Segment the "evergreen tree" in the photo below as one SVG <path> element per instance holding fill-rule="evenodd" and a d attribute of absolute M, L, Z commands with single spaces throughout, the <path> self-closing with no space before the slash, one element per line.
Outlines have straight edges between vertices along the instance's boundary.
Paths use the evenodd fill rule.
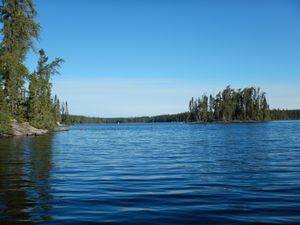
<path fill-rule="evenodd" d="M 223 90 L 222 95 L 222 120 L 225 121 L 230 121 L 232 120 L 233 108 L 232 90 L 233 91 L 230 87 L 231 86 L 228 86 Z"/>
<path fill-rule="evenodd" d="M 67 102 L 63 102 L 61 106 L 61 119 L 62 123 L 66 124 L 70 124 L 72 123 L 70 118 L 68 106 L 68 102 L 66 101 Z"/>
<path fill-rule="evenodd" d="M 234 100 L 234 104 L 235 104 L 234 108 L 233 119 L 236 120 L 244 120 L 244 101 L 242 93 L 242 91 L 243 90 L 239 89 L 235 92 L 233 92 L 234 98 L 233 96 Z"/>
<path fill-rule="evenodd" d="M 48 64 L 48 58 L 42 48 L 39 52 L 39 58 L 37 71 L 33 73 L 30 77 L 29 93 L 28 108 L 28 114 L 29 122 L 34 126 L 38 128 L 52 128 L 56 126 L 57 112 L 55 108 L 55 104 L 51 98 L 51 87 L 52 85 L 50 81 L 51 76 L 58 73 L 57 67 L 58 69 L 63 61 L 63 59 L 57 58 L 52 62 Z"/>
<path fill-rule="evenodd" d="M 61 115 L 60 102 L 56 95 L 55 94 L 54 101 L 54 105 L 55 117 L 55 121 L 57 122 L 61 122 Z"/>
<path fill-rule="evenodd" d="M 48 63 L 48 59 L 43 50 L 39 50 L 39 58 L 37 71 L 30 73 L 24 63 L 25 58 L 28 50 L 33 49 L 33 41 L 38 39 L 40 28 L 39 24 L 35 22 L 36 12 L 32 0 L 1 0 L 0 10 L 1 34 L 2 41 L 0 47 L 0 134 L 9 128 L 10 119 L 14 118 L 20 121 L 28 119 L 31 124 L 38 128 L 53 128 L 56 124 L 56 122 L 61 120 L 60 115 L 60 103 L 56 96 L 53 102 L 51 95 L 51 90 L 52 86 L 50 81 L 51 75 L 58 73 L 57 69 L 64 60 L 57 58 L 52 62 Z M 25 84 L 25 79 L 29 79 L 29 87 L 26 91 Z"/>
<path fill-rule="evenodd" d="M 1 83 L 0 84 L 0 135 L 3 134 L 10 134 L 12 132 L 10 124 L 10 118 L 8 109 L 7 104 L 4 97 L 3 93 L 3 89 Z"/>
<path fill-rule="evenodd" d="M 214 112 L 215 120 L 219 121 L 220 119 L 221 121 L 222 109 L 221 110 L 222 101 L 221 92 L 219 92 L 216 96 L 215 101 L 215 105 L 214 105 L 215 107 Z"/>
<path fill-rule="evenodd" d="M 208 112 L 209 114 L 209 118 L 208 116 L 209 121 L 213 121 L 215 119 L 214 116 L 215 100 L 215 99 L 211 94 L 209 97 L 209 108 Z"/>
<path fill-rule="evenodd" d="M 27 75 L 28 77 L 28 71 L 23 62 L 29 49 L 33 47 L 33 39 L 38 39 L 40 26 L 34 21 L 36 16 L 36 12 L 33 4 L 31 0 L 1 0 L 2 5 L 0 9 L 0 20 L 3 25 L 1 30 L 1 34 L 3 37 L 0 50 L 0 72 L 4 80 L 4 91 L 5 99 L 7 100 L 9 109 L 13 116 L 18 117 L 24 115 L 24 105 L 26 101 L 25 96 L 24 80 Z"/>
<path fill-rule="evenodd" d="M 195 105 L 196 105 L 193 96 L 189 103 L 189 108 L 190 112 L 189 121 L 195 121 L 197 120 L 196 113 L 196 109 Z"/>
<path fill-rule="evenodd" d="M 266 98 L 265 93 L 260 93 L 260 88 L 255 89 L 253 87 L 235 90 L 230 88 L 228 85 L 223 91 L 218 93 L 215 98 L 211 94 L 209 98 L 204 94 L 201 99 L 199 97 L 196 102 L 193 97 L 189 103 L 190 115 L 190 121 L 202 121 L 204 122 L 216 120 L 217 121 L 222 121 L 245 120 L 262 121 L 266 121 L 270 120 L 270 116 L 269 107 Z"/>
<path fill-rule="evenodd" d="M 68 102 L 66 101 L 65 105 L 66 115 L 68 116 L 69 115 Z"/>
<path fill-rule="evenodd" d="M 204 94 L 201 99 L 200 110 L 200 117 L 202 121 L 207 122 L 209 118 L 208 117 L 208 97 Z"/>
<path fill-rule="evenodd" d="M 270 113 L 269 106 L 266 99 L 266 94 L 264 93 L 262 93 L 261 100 L 261 108 L 262 120 L 266 121 L 270 120 L 271 116 L 270 118 Z"/>

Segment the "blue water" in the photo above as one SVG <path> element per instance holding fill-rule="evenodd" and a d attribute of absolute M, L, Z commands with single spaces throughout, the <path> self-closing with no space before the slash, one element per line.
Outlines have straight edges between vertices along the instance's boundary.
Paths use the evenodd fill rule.
<path fill-rule="evenodd" d="M 300 224 L 300 121 L 279 121 L 267 123 L 213 124 L 158 123 L 150 124 L 121 124 L 79 125 L 70 127 L 70 131 L 37 137 L 9 138 L 0 139 L 0 224 L 174 224 Z"/>

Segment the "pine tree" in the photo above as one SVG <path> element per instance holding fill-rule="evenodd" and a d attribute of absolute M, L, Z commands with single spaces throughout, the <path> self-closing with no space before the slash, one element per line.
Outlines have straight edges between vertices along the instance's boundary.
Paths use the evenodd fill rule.
<path fill-rule="evenodd" d="M 215 104 L 214 113 L 215 120 L 220 121 L 222 116 L 220 115 L 222 115 L 222 111 L 221 107 L 222 105 L 222 101 L 221 92 L 219 92 L 216 96 L 215 100 Z"/>
<path fill-rule="evenodd" d="M 192 96 L 192 98 L 189 103 L 189 110 L 190 112 L 189 117 L 189 121 L 196 121 L 196 111 L 194 98 Z"/>
<path fill-rule="evenodd" d="M 24 85 L 25 81 L 24 80 L 29 74 L 24 62 L 25 56 L 29 49 L 33 47 L 33 39 L 38 39 L 40 27 L 34 20 L 36 16 L 36 12 L 33 4 L 31 0 L 1 0 L 2 5 L 0 9 L 0 20 L 3 24 L 1 31 L 1 35 L 3 36 L 3 40 L 1 44 L 0 53 L 0 72 L 4 80 L 4 95 L 7 100 L 10 113 L 15 117 L 24 115 L 24 107 L 22 107 L 26 100 L 24 95 L 25 91 Z"/>
<path fill-rule="evenodd" d="M 211 94 L 209 97 L 209 121 L 213 121 L 214 119 L 214 113 L 215 103 L 215 99 Z"/>
<path fill-rule="evenodd" d="M 189 121 L 213 121 L 213 120 L 229 122 L 235 120 L 245 120 L 262 121 L 266 121 L 270 120 L 270 113 L 269 106 L 266 99 L 265 93 L 260 94 L 260 88 L 255 89 L 253 87 L 235 90 L 230 88 L 228 85 L 222 92 L 220 92 L 214 97 L 210 94 L 209 98 L 204 94 L 201 99 L 198 97 L 196 101 L 193 97 L 189 103 L 189 107 L 190 111 Z"/>
<path fill-rule="evenodd" d="M 262 93 L 261 100 L 262 104 L 261 102 L 261 108 L 262 120 L 266 121 L 270 120 L 271 116 L 270 118 L 270 113 L 269 106 L 267 102 L 266 95 L 265 93 Z"/>
<path fill-rule="evenodd" d="M 57 58 L 52 62 L 48 64 L 48 58 L 42 48 L 39 52 L 39 58 L 37 71 L 33 73 L 30 77 L 29 93 L 28 108 L 28 114 L 29 122 L 34 126 L 38 128 L 52 128 L 56 126 L 57 110 L 56 112 L 55 105 L 51 98 L 51 89 L 52 85 L 50 81 L 51 75 L 59 73 L 57 69 L 58 69 L 63 61 L 63 59 Z"/>
<path fill-rule="evenodd" d="M 201 99 L 200 112 L 200 117 L 202 121 L 207 122 L 208 120 L 208 97 L 204 94 Z"/>
<path fill-rule="evenodd" d="M 10 124 L 10 118 L 9 113 L 5 99 L 3 93 L 3 89 L 1 83 L 0 84 L 0 135 L 3 134 L 10 134 L 12 131 Z"/>
<path fill-rule="evenodd" d="M 223 90 L 222 95 L 222 120 L 225 121 L 230 121 L 232 120 L 233 110 L 233 103 L 232 94 L 233 90 L 229 87 L 231 86 L 228 86 Z"/>
<path fill-rule="evenodd" d="M 60 102 L 56 95 L 55 94 L 54 101 L 54 105 L 55 117 L 55 121 L 59 123 L 61 122 L 61 115 Z"/>
<path fill-rule="evenodd" d="M 62 123 L 67 124 L 71 124 L 71 119 L 69 113 L 68 104 L 67 100 L 66 102 L 63 102 L 61 106 L 61 119 Z"/>

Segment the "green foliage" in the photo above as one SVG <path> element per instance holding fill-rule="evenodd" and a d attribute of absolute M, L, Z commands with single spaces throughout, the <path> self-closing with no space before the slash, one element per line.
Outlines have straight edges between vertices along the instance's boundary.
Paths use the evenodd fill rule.
<path fill-rule="evenodd" d="M 23 62 L 29 49 L 33 47 L 33 39 L 38 39 L 40 26 L 34 21 L 36 14 L 33 4 L 31 0 L 2 0 L 2 5 L 0 9 L 0 20 L 3 25 L 1 30 L 1 34 L 3 38 L 0 50 L 0 75 L 4 81 L 4 94 L 6 97 L 10 113 L 15 117 L 19 119 L 23 119 L 26 113 L 24 105 L 26 101 L 25 96 L 24 80 L 28 75 L 28 71 Z"/>
<path fill-rule="evenodd" d="M 53 62 L 48 63 L 48 58 L 45 54 L 44 50 L 40 50 L 37 71 L 30 73 L 24 63 L 26 55 L 29 49 L 34 49 L 33 41 L 38 39 L 40 28 L 39 24 L 35 22 L 36 12 L 32 0 L 2 0 L 0 8 L 0 22 L 2 23 L 1 32 L 2 41 L 0 48 L 0 85 L 1 89 L 0 102 L 0 125 L 1 123 L 0 133 L 7 132 L 9 125 L 10 117 L 22 121 L 28 120 L 34 126 L 38 128 L 46 128 L 51 129 L 56 126 L 56 122 L 61 120 L 60 115 L 59 101 L 56 96 L 53 102 L 51 96 L 51 90 L 52 86 L 50 80 L 52 75 L 58 73 L 58 69 L 63 60 L 57 57 Z M 25 80 L 29 79 L 29 91 L 25 87 Z"/>
<path fill-rule="evenodd" d="M 29 95 L 28 104 L 28 118 L 31 125 L 38 128 L 45 128 L 52 129 L 56 126 L 57 118 L 57 107 L 56 102 L 51 99 L 51 86 L 50 77 L 58 72 L 57 68 L 59 68 L 64 59 L 57 58 L 52 62 L 48 63 L 48 58 L 42 48 L 39 52 L 40 58 L 39 58 L 37 71 L 30 75 Z"/>
<path fill-rule="evenodd" d="M 278 109 L 273 109 L 271 110 L 270 111 L 270 115 L 273 120 L 299 120 L 300 118 L 300 110 L 290 110 L 284 109 L 286 110 Z"/>
<path fill-rule="evenodd" d="M 205 94 L 200 98 L 192 98 L 189 103 L 190 114 L 189 119 L 190 122 L 199 121 L 205 122 L 210 121 L 222 121 L 226 122 L 235 121 L 267 121 L 271 119 L 269 110 L 269 106 L 267 102 L 265 92 L 261 93 L 259 88 L 255 89 L 254 87 L 235 90 L 230 88 L 228 85 L 222 92 L 219 92 L 214 98 L 211 94 L 208 98 Z"/>
<path fill-rule="evenodd" d="M 66 124 L 72 124 L 93 123 L 144 123 L 165 122 L 184 122 L 188 120 L 189 114 L 188 112 L 183 112 L 185 113 L 171 114 L 154 116 L 150 117 L 146 116 L 142 117 L 133 117 L 121 118 L 123 117 L 115 118 L 108 118 L 90 117 L 74 115 L 68 115 L 68 119 L 69 123 L 63 123 Z"/>
<path fill-rule="evenodd" d="M 39 37 L 40 26 L 34 20 L 37 14 L 33 5 L 32 0 L 2 0 L 2 5 L 0 11 L 1 17 L 1 21 L 3 24 L 2 32 L 3 36 L 3 50 L 12 54 L 22 61 L 24 59 L 29 48 L 33 48 L 33 38 L 38 39 Z"/>
<path fill-rule="evenodd" d="M 68 104 L 67 102 L 63 102 L 61 106 L 61 122 L 64 124 L 72 124 L 71 118 L 69 114 Z"/>
<path fill-rule="evenodd" d="M 12 133 L 12 129 L 10 125 L 10 117 L 6 102 L 4 98 L 3 92 L 2 85 L 0 85 L 0 135 L 3 134 L 10 134 Z"/>
<path fill-rule="evenodd" d="M 24 83 L 25 85 L 24 77 L 28 76 L 28 71 L 26 67 L 21 63 L 17 59 L 17 58 L 10 54 L 4 53 L 0 55 L 0 73 L 3 80 L 4 78 L 4 83 L 5 87 L 4 92 L 5 96 L 7 96 L 8 104 L 8 108 L 11 114 L 17 117 L 21 117 L 25 115 L 24 109 L 24 105 L 26 101 L 25 96 L 25 92 Z"/>
<path fill-rule="evenodd" d="M 68 118 L 69 123 L 64 123 L 67 124 L 71 124 L 94 123 L 137 123 L 135 122 L 141 123 L 164 122 L 185 122 L 190 121 L 191 116 L 189 112 L 183 112 L 185 113 L 171 114 L 163 115 L 148 117 L 140 117 L 118 118 L 108 118 L 90 117 L 74 115 L 69 115 Z M 274 110 L 270 110 L 270 119 L 275 120 L 281 120 L 300 119 L 300 110 L 290 110 L 272 109 Z M 213 116 L 210 109 L 209 111 L 209 116 Z M 212 101 L 208 101 L 213 103 L 215 103 Z M 208 121 L 212 121 L 210 118 Z"/>
<path fill-rule="evenodd" d="M 54 113 L 55 121 L 57 122 L 61 122 L 61 114 L 60 105 L 60 101 L 55 94 L 54 101 Z"/>

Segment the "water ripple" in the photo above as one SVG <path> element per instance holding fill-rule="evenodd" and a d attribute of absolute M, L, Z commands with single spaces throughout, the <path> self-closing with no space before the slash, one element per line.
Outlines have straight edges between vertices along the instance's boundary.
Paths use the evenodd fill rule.
<path fill-rule="evenodd" d="M 178 123 L 148 124 L 113 124 L 72 126 L 69 132 L 40 137 L 8 138 L 0 139 L 0 216 L 1 224 L 211 224 L 300 224 L 300 121 L 287 122 L 193 125 Z"/>

